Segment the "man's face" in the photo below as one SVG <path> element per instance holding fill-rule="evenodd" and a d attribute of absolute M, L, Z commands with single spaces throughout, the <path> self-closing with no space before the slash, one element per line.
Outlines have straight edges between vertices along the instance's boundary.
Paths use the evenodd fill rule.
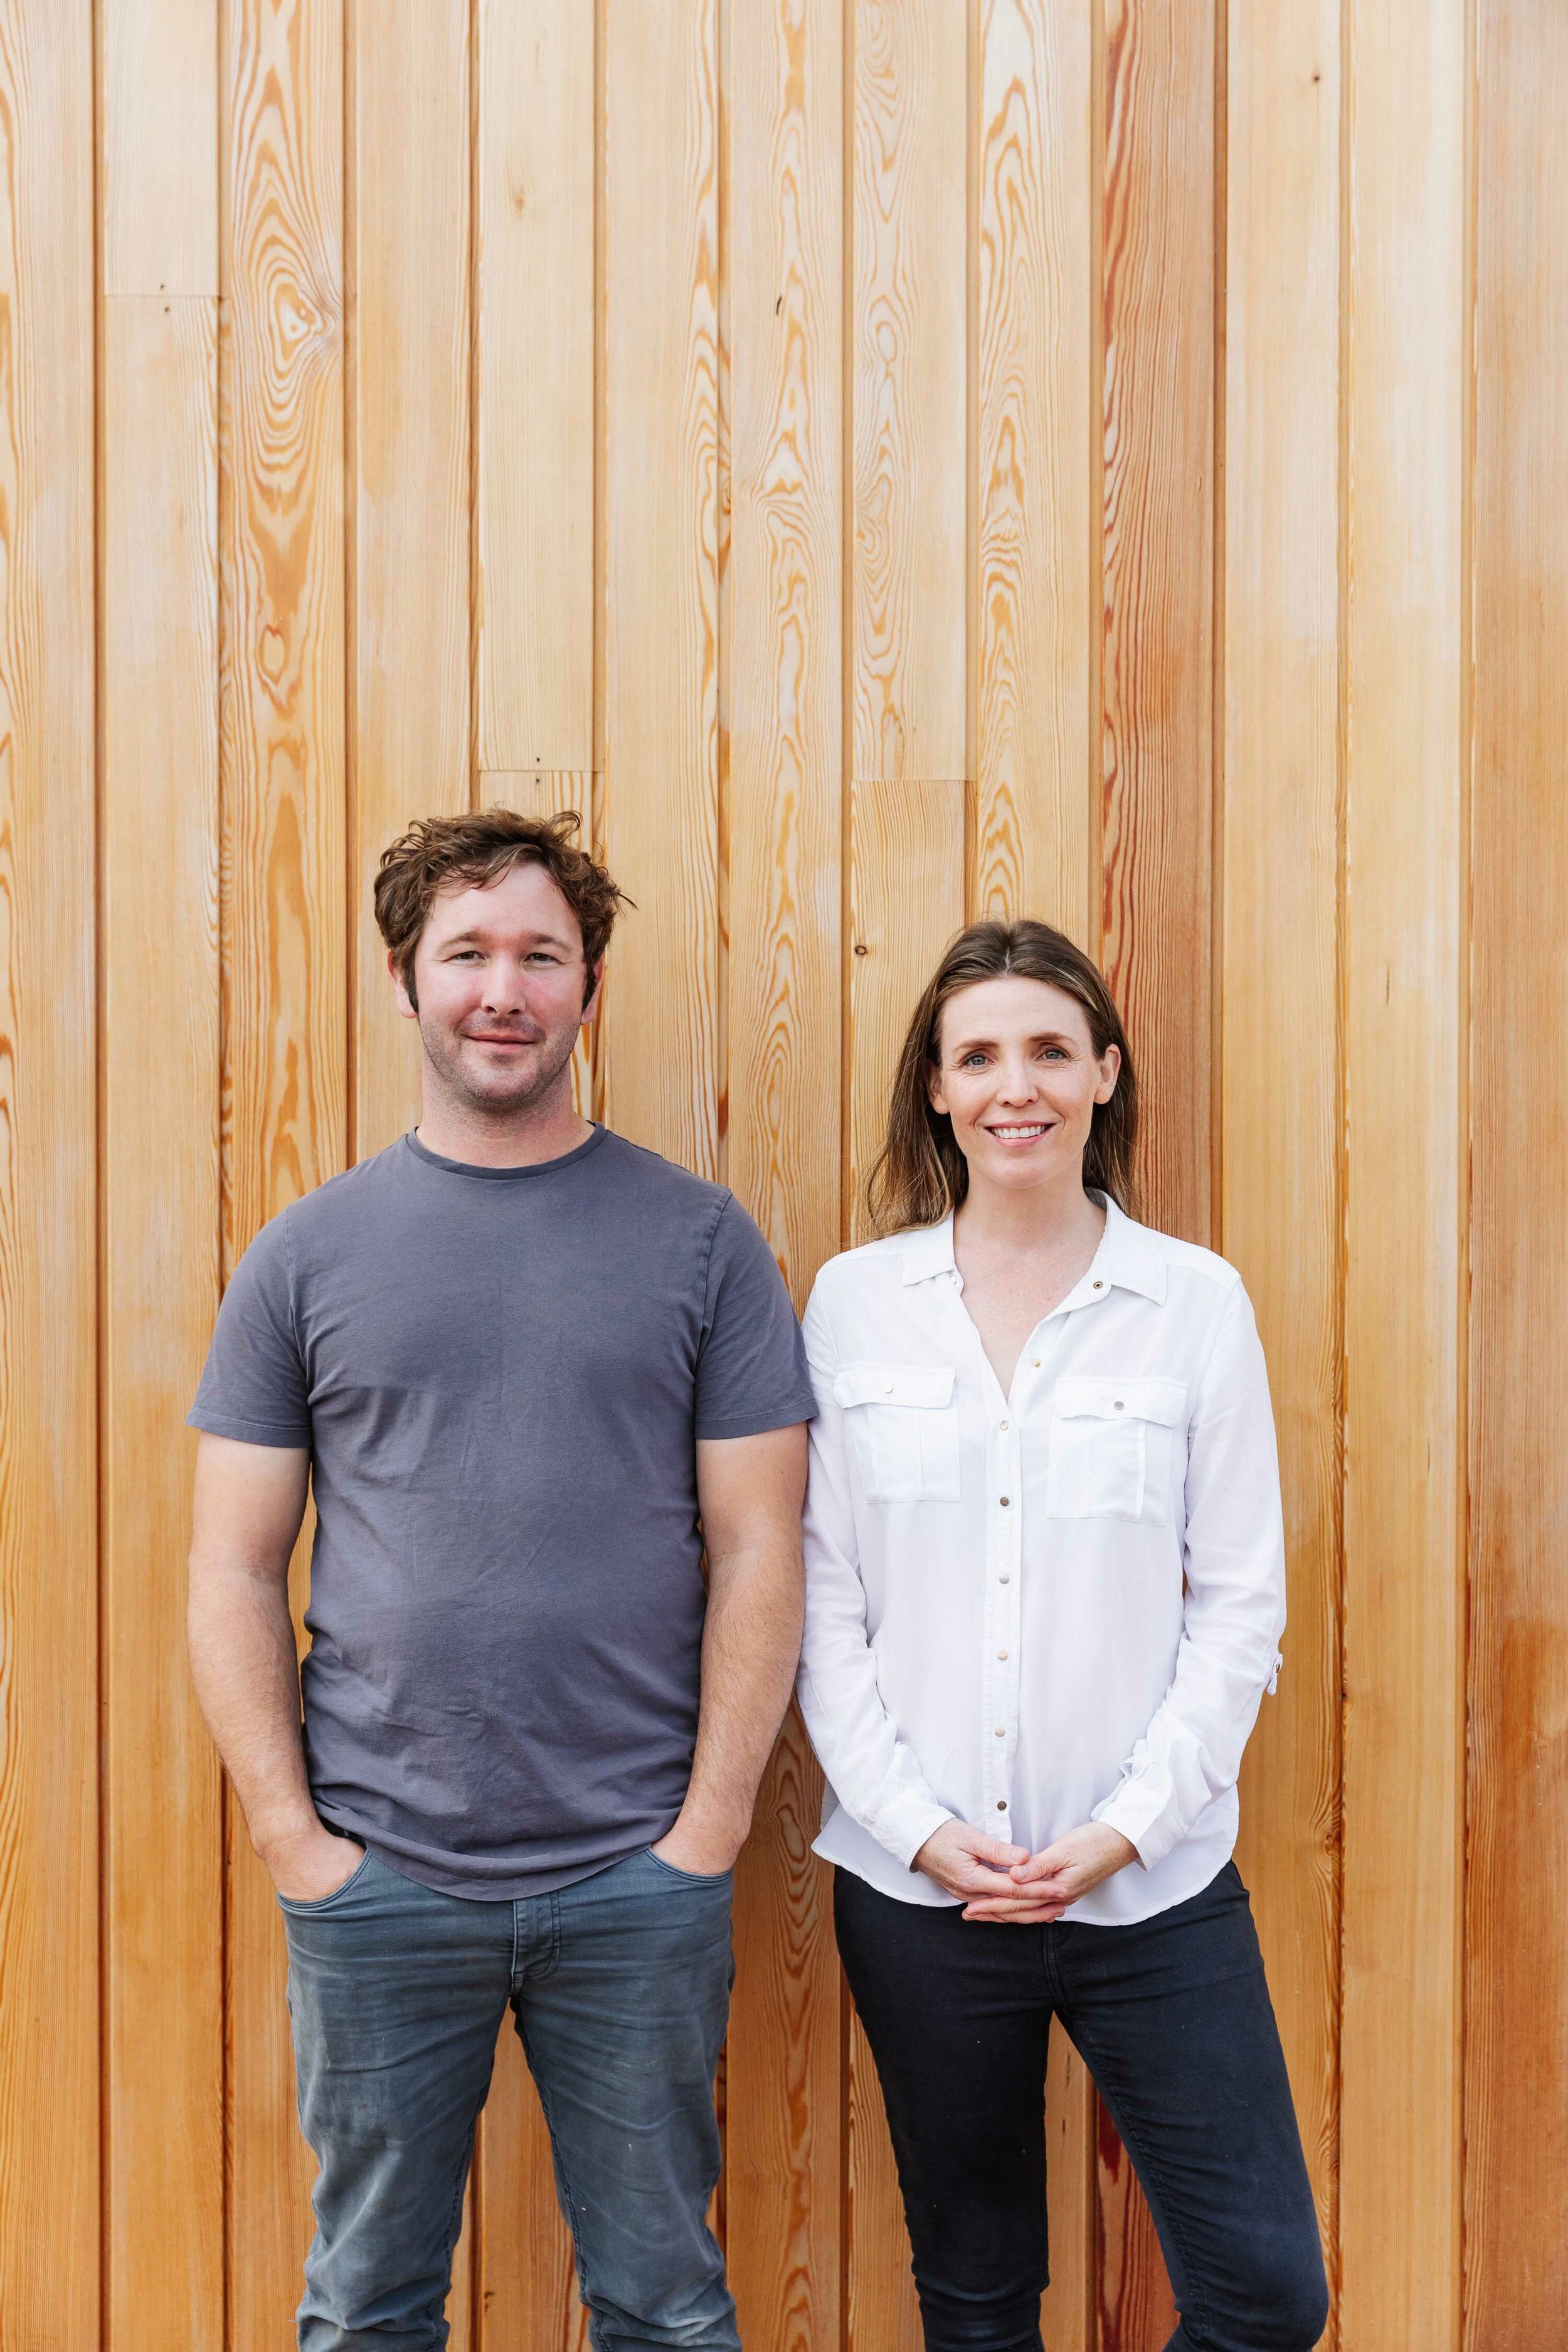
<path fill-rule="evenodd" d="M 398 982 L 399 1010 L 418 1022 L 425 1052 L 437 1082 L 467 1108 L 495 1116 L 530 1108 L 569 1083 L 568 1067 L 582 1022 L 591 1008 L 589 980 L 578 919 L 547 871 L 536 862 L 517 866 L 490 887 L 458 887 L 437 894 L 415 952 L 414 981 L 417 1009 Z"/>

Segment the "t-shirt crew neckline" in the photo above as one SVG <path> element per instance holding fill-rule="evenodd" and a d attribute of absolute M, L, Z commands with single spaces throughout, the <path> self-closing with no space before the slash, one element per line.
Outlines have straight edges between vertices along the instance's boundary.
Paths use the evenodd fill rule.
<path fill-rule="evenodd" d="M 403 1139 L 414 1155 L 429 1167 L 461 1177 L 489 1181 L 511 1181 L 548 1176 L 567 1169 L 589 1156 L 603 1143 L 609 1130 L 595 1121 L 591 1135 L 571 1151 L 548 1161 L 510 1166 L 489 1166 L 460 1161 L 434 1153 L 419 1140 L 415 1130 L 407 1131 Z"/>

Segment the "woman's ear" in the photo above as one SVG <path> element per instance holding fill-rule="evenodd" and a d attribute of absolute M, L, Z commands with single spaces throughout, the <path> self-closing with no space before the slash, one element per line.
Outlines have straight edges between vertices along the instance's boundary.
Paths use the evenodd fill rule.
<path fill-rule="evenodd" d="M 946 1101 L 940 1067 L 934 1062 L 927 1065 L 927 1087 L 928 1099 L 932 1108 L 940 1115 L 948 1115 L 949 1108 Z"/>
<path fill-rule="evenodd" d="M 1095 1090 L 1094 1099 L 1097 1104 L 1107 1103 L 1113 1095 L 1119 1076 L 1121 1060 L 1120 1049 L 1115 1044 L 1110 1044 L 1100 1061 L 1100 1077 Z"/>

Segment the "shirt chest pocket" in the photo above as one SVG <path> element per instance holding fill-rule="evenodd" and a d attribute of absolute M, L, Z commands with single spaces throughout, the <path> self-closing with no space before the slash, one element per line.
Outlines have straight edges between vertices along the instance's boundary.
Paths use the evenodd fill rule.
<path fill-rule="evenodd" d="M 842 1367 L 834 1379 L 834 1400 L 844 1411 L 866 1498 L 877 1502 L 958 1501 L 960 1495 L 959 1414 L 954 1397 L 955 1367 L 865 1361 Z"/>
<path fill-rule="evenodd" d="M 1129 1378 L 1078 1375 L 1059 1378 L 1055 1386 L 1047 1483 L 1047 1515 L 1069 1518 L 1107 1517 L 1163 1526 L 1170 1518 L 1175 1463 L 1184 1459 L 1185 1384 L 1159 1377 Z"/>

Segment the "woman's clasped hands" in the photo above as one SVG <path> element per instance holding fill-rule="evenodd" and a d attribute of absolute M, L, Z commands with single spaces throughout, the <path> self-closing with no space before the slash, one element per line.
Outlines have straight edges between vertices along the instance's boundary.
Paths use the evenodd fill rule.
<path fill-rule="evenodd" d="M 1046 1924 L 1057 1920 L 1097 1885 L 1138 1858 L 1132 1842 L 1107 1824 L 1092 1822 L 1071 1830 L 1036 1854 L 955 1819 L 943 1824 L 920 1849 L 913 1865 L 963 1902 L 964 1919 L 1015 1924 Z"/>

